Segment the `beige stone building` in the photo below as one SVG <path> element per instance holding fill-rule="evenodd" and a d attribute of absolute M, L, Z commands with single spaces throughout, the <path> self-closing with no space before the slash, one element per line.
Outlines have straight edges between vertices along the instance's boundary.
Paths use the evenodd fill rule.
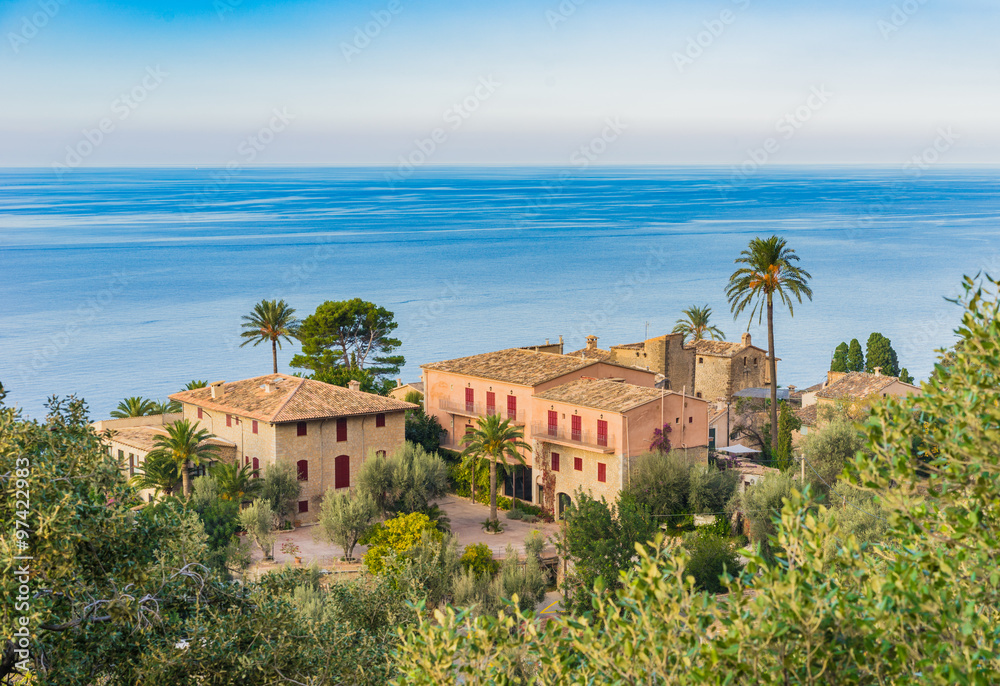
<path fill-rule="evenodd" d="M 356 381 L 348 388 L 281 374 L 270 375 L 233 382 L 215 382 L 208 387 L 180 392 L 168 397 L 182 404 L 183 416 L 223 440 L 233 443 L 235 460 L 263 471 L 277 463 L 289 464 L 295 471 L 302 487 L 296 518 L 307 523 L 316 519 L 321 498 L 328 488 L 349 490 L 355 483 L 361 466 L 367 456 L 378 453 L 389 454 L 403 445 L 405 438 L 405 411 L 416 406 L 397 399 L 361 392 Z"/>
<path fill-rule="evenodd" d="M 425 411 L 437 417 L 447 432 L 444 448 L 462 450 L 461 437 L 483 416 L 498 414 L 523 427 L 525 440 L 533 449 L 522 454 L 527 465 L 507 480 L 505 492 L 540 505 L 557 515 L 570 501 L 578 488 L 612 500 L 628 481 L 630 459 L 648 451 L 654 428 L 671 423 L 671 444 L 699 456 L 708 452 L 707 402 L 657 387 L 655 372 L 586 355 L 566 355 L 522 349 L 509 349 L 424 365 Z"/>
<path fill-rule="evenodd" d="M 586 348 L 569 353 L 569 356 L 598 360 L 647 369 L 658 375 L 657 384 L 669 390 L 678 391 L 711 401 L 729 401 L 737 391 L 752 387 L 762 387 L 770 383 L 767 351 L 752 344 L 750 333 L 744 333 L 739 342 L 703 340 L 686 343 L 682 334 L 676 333 L 653 338 L 640 342 L 613 346 L 606 350 L 597 348 L 597 336 L 588 336 Z"/>
<path fill-rule="evenodd" d="M 423 382 L 419 382 L 403 383 L 401 379 L 397 379 L 397 385 L 388 392 L 388 396 L 400 400 L 405 400 L 407 395 L 414 392 L 419 394 L 423 398 L 424 393 Z"/>
<path fill-rule="evenodd" d="M 921 389 L 917 386 L 900 381 L 898 377 L 881 374 L 880 368 L 876 368 L 874 373 L 858 372 L 828 372 L 827 382 L 816 392 L 803 395 L 803 408 L 815 403 L 819 412 L 824 406 L 832 406 L 839 402 L 858 403 L 871 399 L 883 398 L 891 396 L 900 397 L 922 393 Z"/>

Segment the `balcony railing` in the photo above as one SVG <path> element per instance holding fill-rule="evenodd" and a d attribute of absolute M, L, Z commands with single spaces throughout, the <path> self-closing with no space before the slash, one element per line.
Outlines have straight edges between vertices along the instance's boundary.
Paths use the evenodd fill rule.
<path fill-rule="evenodd" d="M 448 399 L 438 399 L 438 408 L 452 414 L 470 417 L 482 417 L 496 414 L 505 419 L 510 418 L 514 424 L 524 424 L 524 410 L 519 410 L 512 416 L 505 406 L 499 405 L 495 407 L 487 406 L 485 402 L 477 402 L 469 403 L 462 401 L 455 401 Z"/>
<path fill-rule="evenodd" d="M 599 434 L 595 431 L 574 430 L 570 427 L 564 426 L 553 427 L 545 423 L 532 423 L 531 437 L 540 441 L 550 440 L 569 445 L 578 445 L 585 448 L 594 449 L 604 452 L 613 452 L 617 445 L 616 438 L 613 434 Z"/>

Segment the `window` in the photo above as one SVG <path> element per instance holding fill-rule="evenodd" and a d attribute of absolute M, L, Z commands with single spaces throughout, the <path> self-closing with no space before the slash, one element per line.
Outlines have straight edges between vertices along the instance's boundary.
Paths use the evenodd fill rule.
<path fill-rule="evenodd" d="M 558 413 L 553 410 L 549 410 L 547 417 L 547 428 L 549 436 L 556 436 L 558 431 Z"/>
<path fill-rule="evenodd" d="M 716 448 L 716 428 L 712 427 L 713 428 L 709 428 L 709 447 L 708 445 L 710 451 L 714 451 Z"/>
<path fill-rule="evenodd" d="M 341 455 L 336 457 L 334 462 L 335 470 L 335 482 L 334 487 L 338 489 L 343 488 L 348 488 L 350 485 L 350 458 L 346 455 Z"/>
<path fill-rule="evenodd" d="M 252 433 L 254 434 L 258 434 L 258 421 L 253 419 L 252 424 Z"/>
<path fill-rule="evenodd" d="M 252 469 L 254 473 L 254 478 L 259 478 L 259 471 L 260 467 L 258 458 L 254 457 L 252 460 Z"/>
<path fill-rule="evenodd" d="M 125 454 L 123 450 L 119 449 L 118 452 L 118 457 L 119 461 L 123 461 L 125 457 Z"/>
<path fill-rule="evenodd" d="M 699 357 L 699 364 L 703 364 L 704 363 L 704 359 L 703 357 Z"/>
<path fill-rule="evenodd" d="M 495 392 L 486 392 L 486 414 L 491 416 L 496 414 L 495 396 Z"/>
<path fill-rule="evenodd" d="M 466 412 L 473 413 L 474 411 L 474 389 L 470 388 L 465 388 L 465 406 Z"/>
<path fill-rule="evenodd" d="M 598 481 L 604 483 L 607 481 L 606 468 L 606 463 L 597 463 L 597 477 Z"/>
<path fill-rule="evenodd" d="M 608 426 L 606 420 L 597 420 L 597 439 L 598 445 L 606 447 L 608 444 Z"/>
<path fill-rule="evenodd" d="M 745 356 L 743 361 L 745 366 L 748 364 L 748 358 Z"/>
<path fill-rule="evenodd" d="M 198 419 L 203 419 L 203 409 L 199 407 L 197 410 L 197 415 Z"/>
<path fill-rule="evenodd" d="M 507 395 L 507 411 L 508 419 L 516 420 L 517 414 L 517 401 L 516 396 L 512 395 Z"/>
<path fill-rule="evenodd" d="M 702 392 L 697 392 L 696 395 L 697 398 L 701 398 L 702 396 Z"/>
<path fill-rule="evenodd" d="M 232 424 L 232 416 L 228 414 L 226 416 L 226 426 L 231 428 Z"/>
<path fill-rule="evenodd" d="M 693 416 L 689 416 L 689 423 L 693 423 Z"/>
<path fill-rule="evenodd" d="M 754 361 L 754 366 L 758 366 L 759 359 L 757 358 L 755 358 Z"/>
<path fill-rule="evenodd" d="M 135 466 L 135 457 L 133 453 L 129 453 L 129 473 L 130 477 L 134 476 Z"/>
<path fill-rule="evenodd" d="M 680 423 L 680 417 L 676 417 L 675 419 L 675 423 Z"/>
<path fill-rule="evenodd" d="M 583 471 L 583 461 L 581 457 L 574 457 L 574 471 Z"/>
<path fill-rule="evenodd" d="M 297 471 L 297 477 L 299 481 L 308 481 L 308 460 L 303 459 L 296 462 Z"/>
<path fill-rule="evenodd" d="M 580 441 L 582 437 L 582 417 L 578 415 L 573 415 L 571 418 L 571 438 L 575 441 Z"/>
<path fill-rule="evenodd" d="M 308 500 L 299 500 L 298 503 L 298 513 L 308 513 L 309 510 L 308 505 Z"/>
<path fill-rule="evenodd" d="M 348 439 L 348 423 L 346 418 L 337 418 L 336 438 L 337 442 L 346 442 Z"/>
<path fill-rule="evenodd" d="M 552 452 L 551 455 L 551 469 L 556 472 L 560 471 L 560 454 Z"/>
<path fill-rule="evenodd" d="M 386 456 L 386 451 L 384 450 L 377 450 L 375 454 L 376 454 L 376 457 L 381 458 L 385 458 Z"/>
<path fill-rule="evenodd" d="M 297 422 L 296 433 L 297 436 L 307 436 L 307 422 Z"/>
<path fill-rule="evenodd" d="M 386 418 L 384 413 L 377 413 L 375 419 L 375 423 L 376 427 L 385 427 L 386 423 Z"/>

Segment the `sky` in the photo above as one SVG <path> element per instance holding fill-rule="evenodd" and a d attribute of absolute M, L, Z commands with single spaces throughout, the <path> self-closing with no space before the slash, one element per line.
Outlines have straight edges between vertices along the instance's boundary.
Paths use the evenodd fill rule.
<path fill-rule="evenodd" d="M 824 2 L 793 0 L 644 1 L 570 0 L 443 2 L 436 0 L 311 1 L 203 0 L 196 2 L 97 2 L 85 0 L 0 0 L 0 166 L 310 165 L 397 165 L 410 158 L 425 164 L 572 164 L 583 157 L 595 164 L 738 164 L 763 157 L 774 163 L 903 165 L 927 154 L 944 164 L 1000 164 L 1000 2 L 983 0 L 891 0 Z"/>

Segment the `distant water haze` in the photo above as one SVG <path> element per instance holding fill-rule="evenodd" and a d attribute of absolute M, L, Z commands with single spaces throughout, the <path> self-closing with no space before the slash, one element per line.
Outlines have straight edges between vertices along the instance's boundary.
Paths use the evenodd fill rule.
<path fill-rule="evenodd" d="M 1000 273 L 1000 170 L 987 168 L 909 170 L 849 167 L 763 167 L 743 176 L 721 168 L 455 168 L 383 168 L 77 169 L 58 178 L 50 169 L 0 171 L 0 279 L 4 301 L 0 341 L 0 378 L 12 403 L 41 418 L 46 397 L 74 393 L 89 401 L 93 417 L 105 417 L 124 396 L 139 395 L 162 399 L 192 379 L 231 380 L 270 372 L 270 351 L 266 346 L 239 348 L 240 317 L 262 298 L 285 298 L 304 318 L 322 301 L 362 297 L 394 311 L 407 365 L 400 375 L 406 381 L 418 380 L 422 363 L 564 337 L 567 351 L 583 347 L 586 334 L 598 335 L 601 348 L 668 332 L 684 308 L 708 303 L 715 323 L 733 340 L 749 326 L 747 316 L 734 321 L 723 293 L 735 259 L 751 238 L 776 233 L 786 238 L 813 276 L 814 301 L 796 305 L 794 318 L 778 308 L 776 335 L 780 385 L 808 386 L 822 379 L 837 343 L 880 331 L 891 339 L 903 366 L 920 379 L 931 373 L 936 348 L 952 344 L 961 309 L 944 299 L 958 295 L 962 274 Z M 279 350 L 280 370 L 286 372 L 298 345 Z M 750 325 L 754 342 L 766 348 L 766 330 Z"/>

